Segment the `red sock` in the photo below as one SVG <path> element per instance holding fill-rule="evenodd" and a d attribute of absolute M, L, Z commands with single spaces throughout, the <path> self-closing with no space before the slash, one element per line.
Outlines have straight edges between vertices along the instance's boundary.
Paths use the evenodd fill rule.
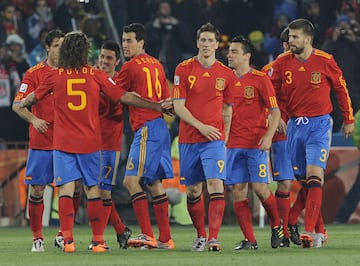
<path fill-rule="evenodd" d="M 159 241 L 164 243 L 168 242 L 171 238 L 169 219 L 168 212 L 168 197 L 166 193 L 164 193 L 153 198 L 153 206 L 156 219 L 159 231 Z"/>
<path fill-rule="evenodd" d="M 222 224 L 224 214 L 225 204 L 224 193 L 213 193 L 211 194 L 210 195 L 210 200 L 208 210 L 208 221 L 209 235 L 208 239 L 211 240 L 212 238 L 217 239 L 219 231 Z"/>
<path fill-rule="evenodd" d="M 126 227 L 122 221 L 116 209 L 115 204 L 112 200 L 112 205 L 109 219 L 110 225 L 111 223 L 114 228 L 115 232 L 118 234 L 120 234 L 124 232 Z"/>
<path fill-rule="evenodd" d="M 295 202 L 291 208 L 289 214 L 289 221 L 288 223 L 293 225 L 298 223 L 297 222 L 298 218 L 305 207 L 305 205 L 307 194 L 308 189 L 306 187 L 302 187 L 298 193 Z"/>
<path fill-rule="evenodd" d="M 265 200 L 261 202 L 267 213 L 268 214 L 271 226 L 272 227 L 281 225 L 280 224 L 280 218 L 277 206 L 275 197 L 272 192 L 270 192 L 270 196 Z"/>
<path fill-rule="evenodd" d="M 68 196 L 60 196 L 59 199 L 59 212 L 60 228 L 62 232 L 63 238 L 64 236 L 64 243 L 72 242 L 73 240 L 73 235 L 74 215 L 73 201 L 72 197 Z"/>
<path fill-rule="evenodd" d="M 275 194 L 276 201 L 280 218 L 282 221 L 283 228 L 287 228 L 288 226 L 289 215 L 290 209 L 290 193 L 288 192 L 282 192 L 277 190 Z M 289 234 L 288 230 L 284 230 L 284 236 L 287 238 L 289 238 Z"/>
<path fill-rule="evenodd" d="M 106 227 L 109 221 L 110 214 L 112 209 L 112 199 L 103 199 L 102 202 L 105 214 L 104 216 L 105 226 Z"/>
<path fill-rule="evenodd" d="M 75 217 L 76 217 L 80 204 L 81 200 L 80 195 L 80 191 L 78 192 L 74 192 L 73 197 L 73 202 Z"/>
<path fill-rule="evenodd" d="M 104 241 L 103 236 L 105 228 L 106 223 L 105 222 L 105 217 L 104 210 L 101 198 L 95 198 L 93 199 L 88 199 L 87 206 L 87 212 L 92 231 L 92 241 L 101 243 Z"/>
<path fill-rule="evenodd" d="M 132 196 L 132 203 L 135 214 L 138 222 L 141 229 L 142 234 L 145 234 L 151 237 L 154 237 L 149 212 L 148 201 L 145 193 L 144 192 L 140 192 L 133 195 Z"/>
<path fill-rule="evenodd" d="M 43 215 L 44 207 L 43 197 L 38 198 L 30 195 L 28 202 L 29 206 L 30 227 L 32 231 L 34 240 L 35 239 L 39 238 L 43 239 L 42 230 L 42 219 Z"/>
<path fill-rule="evenodd" d="M 310 176 L 307 181 L 308 190 L 305 208 L 305 220 L 304 218 L 305 231 L 309 232 L 313 232 L 315 228 L 315 225 L 319 215 L 321 207 L 322 200 L 322 196 L 321 179 L 318 177 L 314 176 Z"/>
<path fill-rule="evenodd" d="M 200 237 L 205 237 L 206 239 L 206 234 L 205 213 L 205 209 L 203 197 L 201 195 L 198 197 L 193 199 L 187 198 L 187 208 L 190 216 L 192 220 L 194 226 L 197 231 L 197 236 Z"/>
<path fill-rule="evenodd" d="M 255 242 L 256 241 L 253 229 L 252 220 L 252 215 L 248 199 L 241 201 L 234 201 L 233 204 L 236 217 L 239 225 L 242 231 L 245 238 L 246 239 L 251 242 Z"/>
<path fill-rule="evenodd" d="M 320 233 L 325 234 L 326 232 L 324 225 L 323 218 L 321 211 L 320 211 L 315 227 L 315 231 L 316 233 Z"/>

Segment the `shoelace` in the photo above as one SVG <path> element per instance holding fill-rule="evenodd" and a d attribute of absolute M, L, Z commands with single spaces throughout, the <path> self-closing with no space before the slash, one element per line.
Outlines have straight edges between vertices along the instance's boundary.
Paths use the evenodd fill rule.
<path fill-rule="evenodd" d="M 306 117 L 299 117 L 295 119 L 296 125 L 300 125 L 301 124 L 305 125 L 309 123 L 309 119 Z"/>

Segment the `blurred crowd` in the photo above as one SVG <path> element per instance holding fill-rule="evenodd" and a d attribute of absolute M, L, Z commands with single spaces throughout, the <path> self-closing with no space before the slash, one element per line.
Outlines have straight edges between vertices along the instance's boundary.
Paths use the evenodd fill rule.
<path fill-rule="evenodd" d="M 274 0 L 270 1 L 256 0 L 109 0 L 105 1 L 95 0 L 0 0 L 0 139 L 8 141 L 26 141 L 28 124 L 11 111 L 12 100 L 26 70 L 46 58 L 44 43 L 48 29 L 59 28 L 65 32 L 80 30 L 87 34 L 92 44 L 90 62 L 95 65 L 100 46 L 106 39 L 115 39 L 114 33 L 121 37 L 123 25 L 133 22 L 139 22 L 145 25 L 148 34 L 146 49 L 149 54 L 158 58 L 164 64 L 168 80 L 172 80 L 176 64 L 196 53 L 194 43 L 197 28 L 208 21 L 215 25 L 222 32 L 217 58 L 226 64 L 227 48 L 232 37 L 241 34 L 249 38 L 256 48 L 257 52 L 252 61 L 254 68 L 260 69 L 282 52 L 279 35 L 291 20 L 300 17 L 310 20 L 316 28 L 314 47 L 322 49 L 332 54 L 344 73 L 355 112 L 360 109 L 360 77 L 358 67 L 360 60 L 360 44 L 359 5 L 357 0 Z M 334 98 L 334 132 L 340 131 L 342 124 L 341 115 Z M 111 16 L 105 12 L 111 11 Z"/>

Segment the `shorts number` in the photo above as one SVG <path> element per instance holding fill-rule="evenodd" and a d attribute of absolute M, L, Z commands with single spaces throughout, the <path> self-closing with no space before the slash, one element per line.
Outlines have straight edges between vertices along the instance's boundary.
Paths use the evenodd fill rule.
<path fill-rule="evenodd" d="M 217 161 L 217 165 L 219 168 L 219 172 L 222 173 L 224 169 L 225 165 L 224 160 L 219 160 Z"/>
<path fill-rule="evenodd" d="M 106 172 L 104 176 L 104 179 L 107 179 L 109 176 L 112 170 L 112 167 L 110 166 L 104 166 L 104 167 L 106 170 Z"/>
<path fill-rule="evenodd" d="M 325 162 L 327 158 L 327 150 L 325 149 L 321 149 L 322 156 L 321 154 L 320 160 L 321 162 Z"/>
<path fill-rule="evenodd" d="M 260 164 L 259 167 L 259 177 L 263 178 L 267 176 L 267 168 L 265 164 Z"/>
<path fill-rule="evenodd" d="M 87 103 L 87 99 L 86 94 L 83 90 L 78 89 L 74 89 L 74 85 L 77 84 L 84 84 L 86 83 L 86 79 L 80 78 L 82 79 L 68 79 L 67 82 L 67 95 L 70 96 L 76 96 L 80 97 L 80 104 L 78 105 L 73 104 L 75 103 L 69 102 L 68 101 L 67 105 L 70 110 L 76 111 L 80 111 L 86 108 Z"/>

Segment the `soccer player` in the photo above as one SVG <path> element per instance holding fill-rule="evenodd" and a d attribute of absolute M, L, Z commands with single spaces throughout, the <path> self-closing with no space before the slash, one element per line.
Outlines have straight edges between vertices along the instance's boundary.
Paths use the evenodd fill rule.
<path fill-rule="evenodd" d="M 173 178 L 173 172 L 170 148 L 170 137 L 168 128 L 162 114 L 159 112 L 129 106 L 130 125 L 135 133 L 134 139 L 129 152 L 123 184 L 127 189 L 131 196 L 132 204 L 137 220 L 140 226 L 141 232 L 137 237 L 129 239 L 128 243 L 130 247 L 174 249 L 175 245 L 171 237 L 170 227 L 168 215 L 168 197 L 160 181 L 164 178 Z M 161 101 L 170 97 L 170 94 L 163 66 L 157 59 L 145 53 L 145 30 L 143 25 L 138 23 L 134 23 L 123 27 L 122 44 L 125 57 L 129 59 L 122 67 L 118 77 L 120 86 L 126 90 L 139 94 L 143 98 L 155 102 Z M 150 218 L 147 195 L 143 189 L 142 184 L 144 184 L 151 195 L 155 216 L 159 231 L 159 237 L 155 240 Z"/>
<path fill-rule="evenodd" d="M 124 124 L 123 115 L 123 105 L 116 102 L 112 102 L 110 98 L 103 93 L 101 93 L 99 110 L 102 141 L 101 150 L 101 158 L 102 168 L 101 179 L 99 185 L 102 200 L 105 211 L 105 220 L 107 224 L 108 220 L 113 226 L 116 232 L 116 237 L 121 249 L 125 249 L 128 247 L 127 242 L 131 235 L 131 230 L 123 224 L 116 209 L 114 202 L 112 200 L 111 194 L 112 186 L 115 185 L 121 150 Z M 102 44 L 98 58 L 98 68 L 107 73 L 109 77 L 114 78 L 117 74 L 115 69 L 120 62 L 120 46 L 114 41 L 107 41 Z"/>
<path fill-rule="evenodd" d="M 305 207 L 305 230 L 300 236 L 302 247 L 306 248 L 321 245 L 322 235 L 314 231 L 321 207 L 322 195 L 322 185 L 324 181 L 324 171 L 327 161 L 331 142 L 332 126 L 332 120 L 329 114 L 332 109 L 329 92 L 333 89 L 337 97 L 344 120 L 343 132 L 346 138 L 351 135 L 354 128 L 354 120 L 351 102 L 343 75 L 332 55 L 311 47 L 314 35 L 314 27 L 307 19 L 297 19 L 288 24 L 290 52 L 280 55 L 274 62 L 272 68 L 269 72 L 277 94 L 285 96 L 287 100 L 286 111 L 289 117 L 289 121 L 287 126 L 288 148 L 291 152 L 291 160 L 296 175 L 306 177 L 307 193 Z"/>
<path fill-rule="evenodd" d="M 180 163 L 180 176 L 185 178 L 182 182 L 186 185 L 187 201 L 187 207 L 198 236 L 191 247 L 192 251 L 204 251 L 207 242 L 209 251 L 221 251 L 221 247 L 218 241 L 218 236 L 223 218 L 225 205 L 223 181 L 226 177 L 226 154 L 225 143 L 230 129 L 233 98 L 232 94 L 234 77 L 232 71 L 216 59 L 215 54 L 219 44 L 220 33 L 212 24 L 208 23 L 201 26 L 197 32 L 197 41 L 198 55 L 180 63 L 175 70 L 173 98 L 175 112 L 180 118 L 179 141 Z M 210 196 L 207 219 L 209 231 L 209 235 L 207 236 L 206 228 L 204 200 L 202 193 L 203 187 L 203 181 L 206 181 L 207 190 Z"/>
<path fill-rule="evenodd" d="M 271 243 L 271 247 L 275 248 L 279 247 L 283 239 L 283 232 L 278 211 L 275 197 L 269 189 L 268 184 L 272 179 L 269 155 L 269 151 L 272 143 L 272 139 L 280 120 L 280 114 L 274 89 L 268 76 L 264 73 L 251 68 L 250 63 L 250 58 L 255 49 L 250 41 L 240 36 L 238 36 L 232 39 L 229 49 L 228 56 L 228 61 L 229 67 L 233 68 L 235 76 L 234 102 L 231 126 L 227 148 L 227 177 L 225 184 L 231 187 L 235 214 L 245 239 L 240 242 L 240 245 L 235 247 L 235 250 L 256 250 L 258 247 L 255 237 L 252 224 L 252 216 L 248 198 L 248 188 L 250 183 L 253 190 L 260 200 L 269 216 L 272 230 Z M 267 121 L 268 112 L 270 113 L 267 126 Z"/>
<path fill-rule="evenodd" d="M 88 65 L 88 55 L 90 44 L 85 34 L 81 32 L 71 32 L 66 34 L 60 49 L 58 69 L 51 70 L 35 91 L 30 94 L 21 102 L 20 107 L 24 108 L 30 106 L 52 94 L 54 98 L 54 139 L 53 143 L 54 163 L 54 172 L 56 184 L 59 188 L 59 208 L 60 226 L 64 239 L 64 252 L 76 252 L 73 235 L 74 213 L 72 198 L 74 191 L 74 181 L 81 179 L 84 185 L 84 189 L 88 199 L 87 212 L 92 231 L 92 252 L 106 252 L 108 248 L 103 238 L 103 234 L 105 226 L 105 217 L 99 190 L 97 184 L 101 173 L 100 158 L 101 138 L 99 120 L 99 104 L 100 90 L 110 97 L 115 102 L 119 101 L 136 106 L 162 111 L 161 104 L 144 100 L 132 93 L 128 93 L 117 85 L 105 72 L 95 69 Z"/>
<path fill-rule="evenodd" d="M 270 155 L 272 166 L 273 176 L 273 180 L 277 182 L 277 189 L 275 194 L 278 210 L 284 231 L 284 237 L 280 247 L 290 247 L 290 237 L 289 230 L 294 231 L 292 227 L 288 229 L 288 221 L 290 209 L 290 193 L 291 183 L 294 178 L 294 175 L 291 163 L 289 152 L 287 149 L 286 124 L 288 120 L 286 109 L 287 100 L 285 95 L 278 95 L 283 97 L 281 98 L 276 98 L 281 112 L 281 116 L 279 130 L 274 135 Z M 288 35 L 289 29 L 287 28 L 281 33 L 280 38 L 284 51 L 285 52 L 290 49 L 288 42 Z M 262 71 L 267 73 L 271 70 L 272 62 L 263 67 Z M 294 242 L 296 244 L 300 244 L 299 240 Z M 295 239 L 293 235 L 293 239 Z"/>
<path fill-rule="evenodd" d="M 59 50 L 65 34 L 57 28 L 49 32 L 45 40 L 47 55 L 47 59 L 31 68 L 25 74 L 23 80 L 13 102 L 13 110 L 21 117 L 30 123 L 29 128 L 29 153 L 27 161 L 25 184 L 30 185 L 30 194 L 28 200 L 30 227 L 33 234 L 33 243 L 32 252 L 39 252 L 44 251 L 44 238 L 42 232 L 42 220 L 44 208 L 43 196 L 46 185 L 52 183 L 54 179 L 53 166 L 53 155 L 52 151 L 53 145 L 53 125 L 54 118 L 53 103 L 54 99 L 52 94 L 47 95 L 42 102 L 33 107 L 31 111 L 25 108 L 20 108 L 20 101 L 36 89 L 46 74 L 58 65 Z M 73 197 L 74 208 L 77 210 L 80 203 L 80 192 L 78 189 Z"/>

